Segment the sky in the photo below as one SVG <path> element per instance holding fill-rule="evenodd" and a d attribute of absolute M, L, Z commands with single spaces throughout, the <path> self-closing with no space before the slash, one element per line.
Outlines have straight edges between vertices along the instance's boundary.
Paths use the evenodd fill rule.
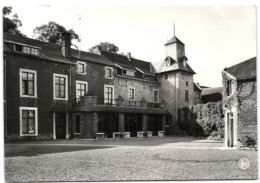
<path fill-rule="evenodd" d="M 136 58 L 147 61 L 152 62 L 157 69 L 165 58 L 165 51 L 164 44 L 174 35 L 173 24 L 175 24 L 175 34 L 185 45 L 185 52 L 188 58 L 188 63 L 197 74 L 194 75 L 194 81 L 205 86 L 216 87 L 222 85 L 221 72 L 225 67 L 229 67 L 250 58 L 256 56 L 256 6 L 245 6 L 133 6 L 129 7 L 111 6 L 62 6 L 52 5 L 20 6 L 13 6 L 13 13 L 17 13 L 22 23 L 21 32 L 25 34 L 29 37 L 33 37 L 33 29 L 50 21 L 54 21 L 62 25 L 67 29 L 72 29 L 77 33 L 81 35 L 81 50 L 86 51 L 91 47 L 101 42 L 107 41 L 113 43 L 119 47 L 119 52 L 130 53 Z"/>

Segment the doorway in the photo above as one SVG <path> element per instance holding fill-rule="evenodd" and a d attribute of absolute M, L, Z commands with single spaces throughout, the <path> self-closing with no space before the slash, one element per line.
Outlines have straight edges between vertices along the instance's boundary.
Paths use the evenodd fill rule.
<path fill-rule="evenodd" d="M 159 115 L 150 115 L 148 119 L 148 131 L 152 131 L 152 135 L 154 136 L 158 136 L 158 131 L 162 131 L 162 117 Z"/>
<path fill-rule="evenodd" d="M 56 130 L 56 139 L 66 139 L 66 113 L 64 112 L 56 112 L 55 116 Z"/>
<path fill-rule="evenodd" d="M 139 115 L 130 114 L 126 114 L 125 117 L 125 132 L 130 132 L 130 137 L 136 137 L 138 131 L 142 131 L 142 129 L 141 116 Z"/>

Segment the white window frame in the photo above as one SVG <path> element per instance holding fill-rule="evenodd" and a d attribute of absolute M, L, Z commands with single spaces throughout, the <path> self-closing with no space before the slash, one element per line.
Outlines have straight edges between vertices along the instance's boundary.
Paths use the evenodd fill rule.
<path fill-rule="evenodd" d="M 37 71 L 33 70 L 25 69 L 20 68 L 19 74 L 20 76 L 20 97 L 36 98 L 37 98 Z M 34 75 L 34 94 L 33 96 L 29 95 L 23 95 L 22 92 L 22 74 L 23 72 L 27 72 L 35 74 Z"/>
<path fill-rule="evenodd" d="M 159 103 L 159 90 L 155 89 L 153 89 L 153 102 L 155 102 L 154 93 L 156 90 L 158 92 L 157 101 L 156 103 Z"/>
<path fill-rule="evenodd" d="M 20 136 L 38 136 L 38 111 L 37 107 L 21 107 L 19 108 L 20 120 Z M 22 131 L 22 111 L 25 110 L 34 110 L 35 112 L 35 134 L 23 134 Z"/>
<path fill-rule="evenodd" d="M 113 89 L 112 100 L 112 104 L 114 104 L 114 98 L 115 100 L 114 96 L 115 92 L 114 87 L 114 85 L 109 85 L 105 84 L 104 87 L 104 105 L 107 99 L 105 98 L 106 94 L 106 90 L 105 92 L 106 87 L 112 87 Z"/>
<path fill-rule="evenodd" d="M 86 92 L 85 93 L 89 92 L 88 91 L 88 82 L 84 81 L 76 80 L 76 98 L 79 98 L 80 98 L 80 96 L 78 97 L 77 94 L 78 88 L 78 84 L 86 84 Z"/>
<path fill-rule="evenodd" d="M 86 62 L 78 61 L 77 62 L 76 68 L 77 66 L 76 71 L 77 69 L 77 74 L 86 75 L 87 73 L 87 63 Z M 84 72 L 83 73 L 79 72 L 78 64 L 79 66 L 79 64 L 83 64 L 84 66 Z"/>
<path fill-rule="evenodd" d="M 54 73 L 53 76 L 53 98 L 56 100 L 68 100 L 68 76 L 67 75 L 59 74 Z M 56 76 L 60 77 L 64 77 L 66 79 L 65 84 L 65 98 L 56 98 L 55 85 L 55 78 Z"/>
<path fill-rule="evenodd" d="M 135 100 L 135 95 L 136 91 L 135 93 L 135 87 L 128 87 L 128 99 L 130 100 Z M 132 99 L 130 97 L 130 89 L 133 89 L 134 90 L 134 94 Z"/>
<path fill-rule="evenodd" d="M 114 69 L 111 67 L 107 67 L 106 65 L 105 70 L 105 78 L 109 79 L 113 79 L 113 75 Z M 111 70 L 111 77 L 110 77 L 106 75 L 106 70 L 109 69 Z"/>

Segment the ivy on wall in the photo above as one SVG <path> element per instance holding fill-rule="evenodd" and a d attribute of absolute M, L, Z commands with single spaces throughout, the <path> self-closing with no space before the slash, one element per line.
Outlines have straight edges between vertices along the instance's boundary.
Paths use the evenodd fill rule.
<path fill-rule="evenodd" d="M 222 102 L 209 102 L 211 103 L 203 104 L 199 104 L 183 108 L 178 110 L 179 116 L 178 124 L 180 131 L 180 133 L 185 135 L 196 136 L 209 136 L 213 133 L 219 135 L 220 139 L 224 137 L 224 117 L 222 107 Z"/>

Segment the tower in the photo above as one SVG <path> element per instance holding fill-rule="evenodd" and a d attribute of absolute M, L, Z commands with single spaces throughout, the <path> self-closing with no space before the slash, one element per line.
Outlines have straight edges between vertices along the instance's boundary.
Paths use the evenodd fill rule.
<path fill-rule="evenodd" d="M 165 45 L 165 58 L 160 67 L 158 71 L 158 79 L 161 84 L 161 94 L 167 108 L 171 114 L 172 119 L 171 119 L 169 124 L 170 128 L 170 133 L 175 134 L 177 133 L 178 113 L 178 109 L 189 106 L 194 104 L 194 91 L 193 76 L 195 73 L 192 69 L 187 62 L 188 60 L 185 54 L 185 44 L 180 41 L 175 35 L 175 30 L 174 35 Z"/>

